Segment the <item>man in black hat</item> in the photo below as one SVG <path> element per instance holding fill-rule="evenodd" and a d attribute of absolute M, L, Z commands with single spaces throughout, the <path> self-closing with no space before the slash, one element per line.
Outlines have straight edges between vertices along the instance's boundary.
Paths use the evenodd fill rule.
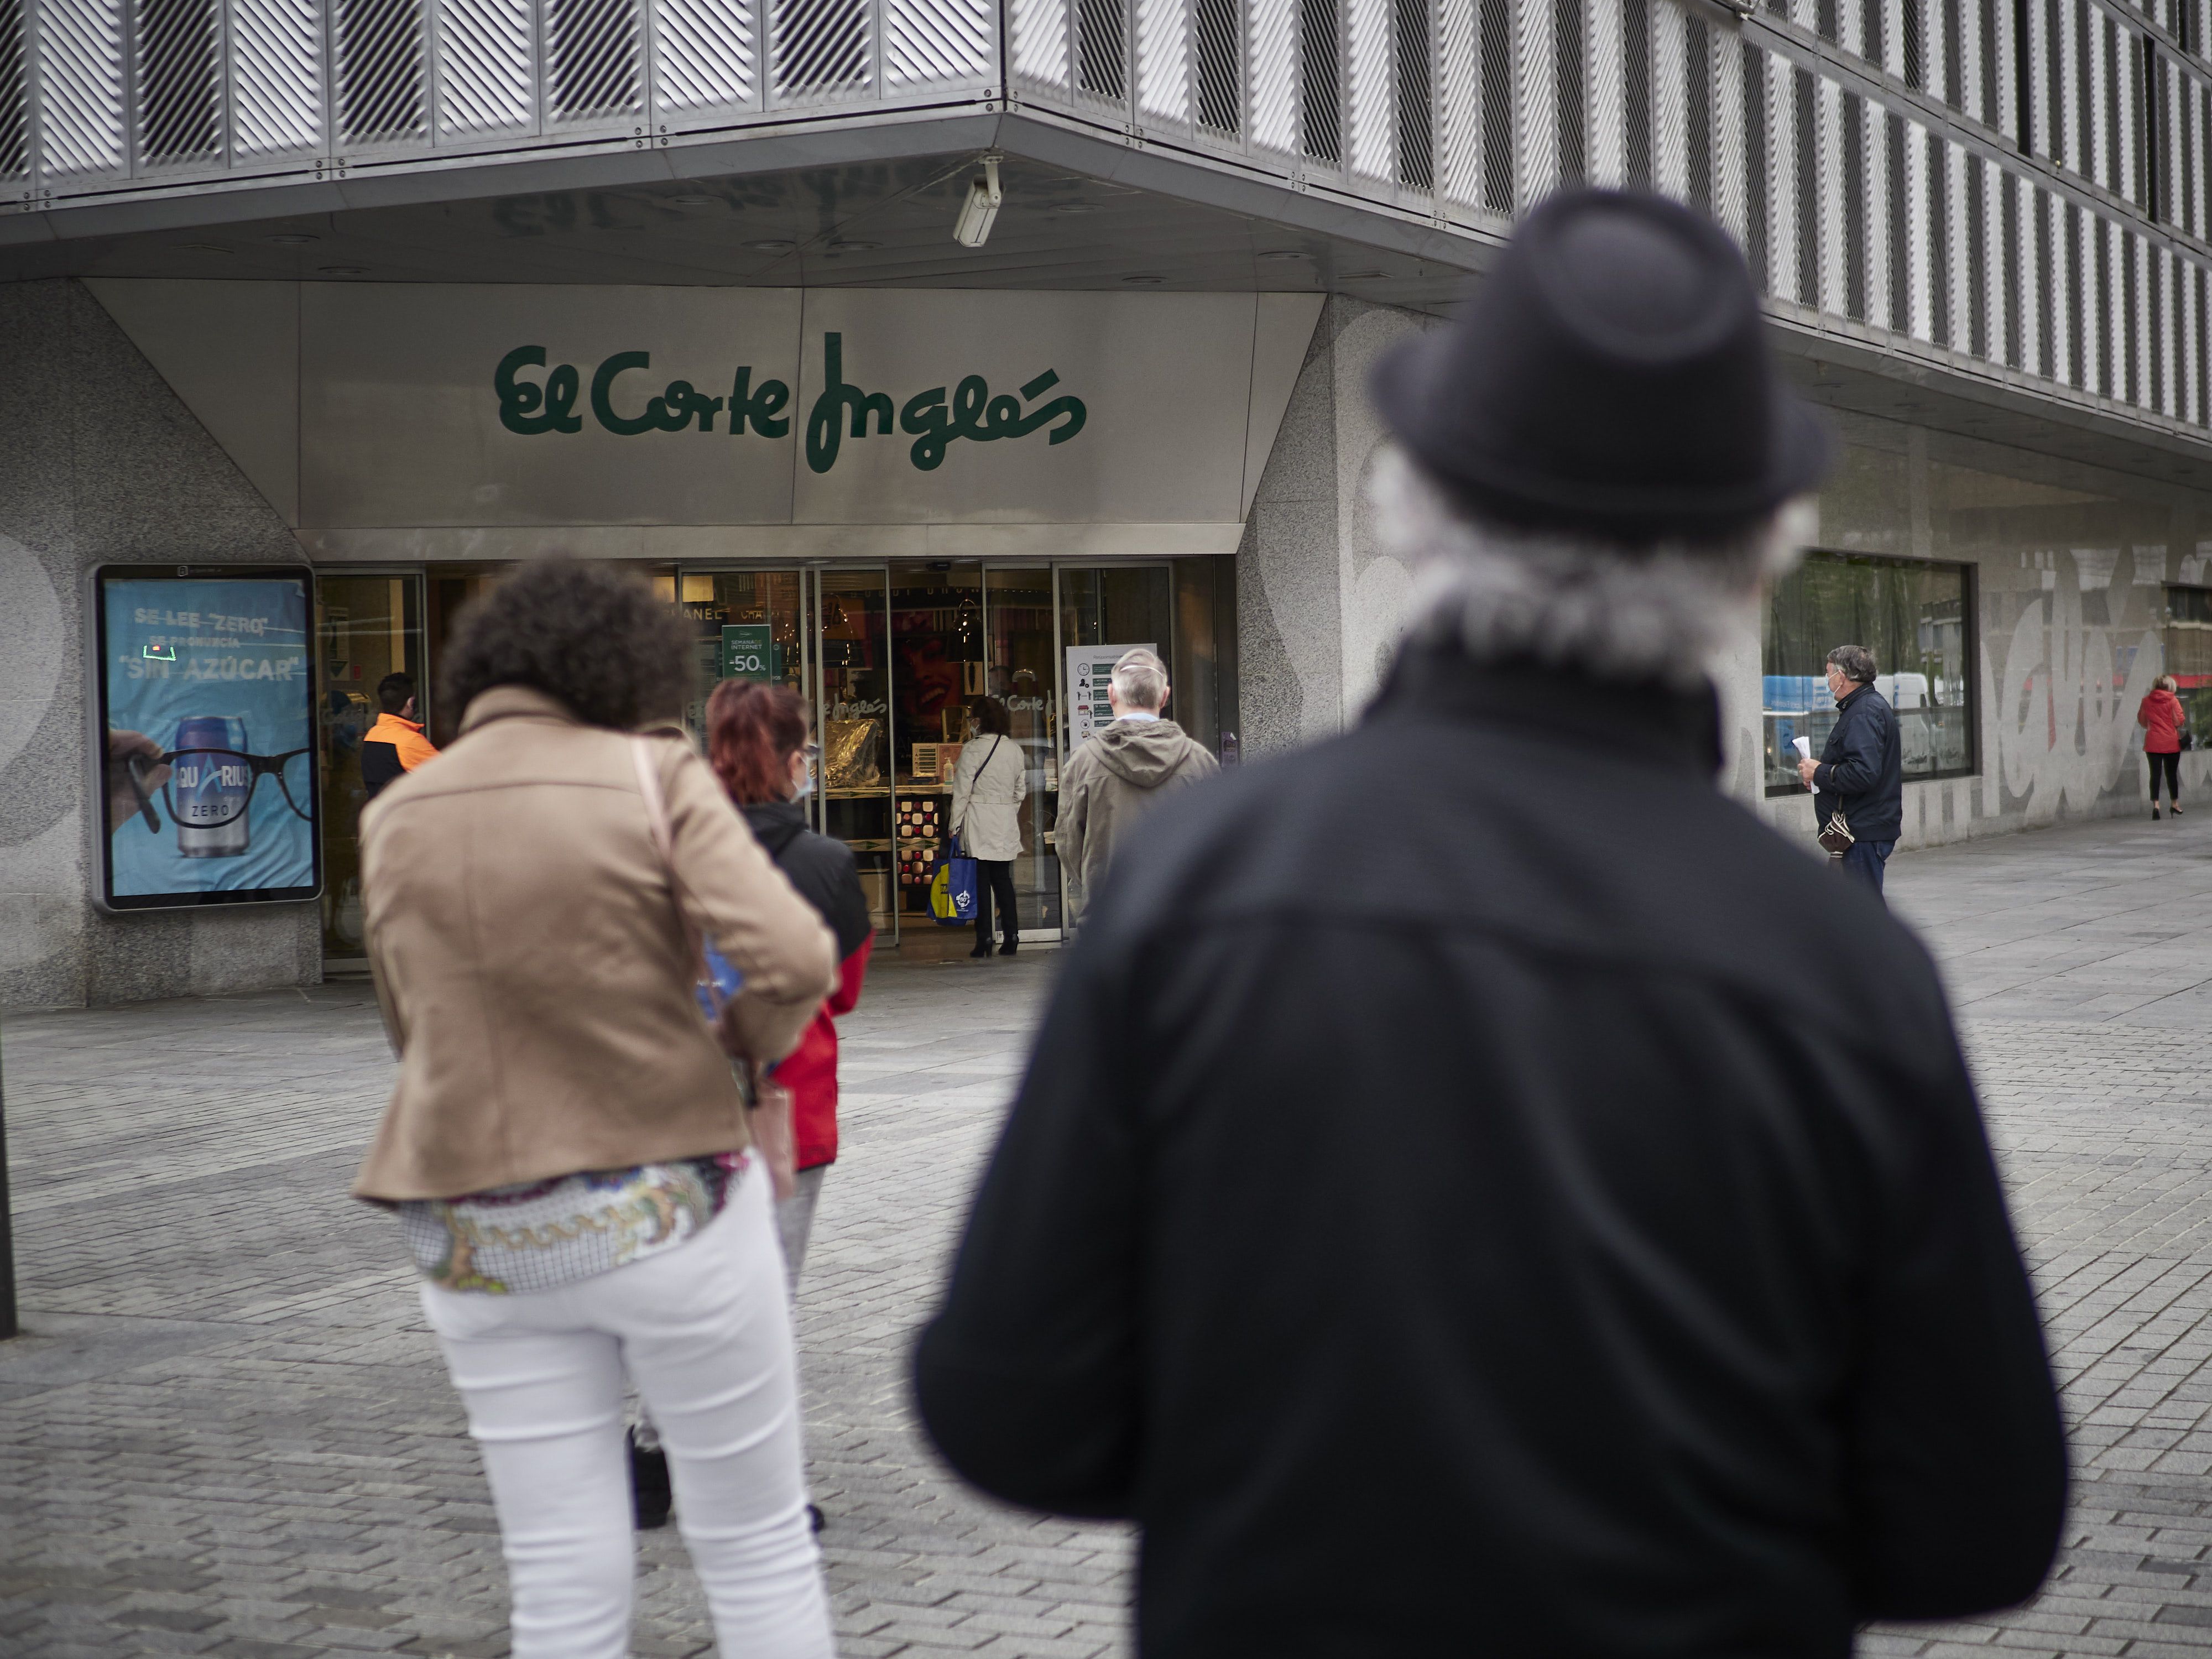
<path fill-rule="evenodd" d="M 1863 1620 L 1960 1615 L 2027 1598 L 2054 1553 L 2066 1487 L 2061 1424 L 2032 1297 L 1939 983 L 1926 955 L 1857 884 L 1839 883 L 1717 791 L 1717 708 L 1703 667 L 1786 555 L 1778 517 L 1826 468 L 1824 430 L 1777 380 L 1741 258 L 1710 221 L 1657 198 L 1583 191 L 1534 212 L 1455 325 L 1384 362 L 1374 390 L 1399 443 L 1375 483 L 1381 539 L 1418 563 L 1418 617 L 1378 701 L 1356 731 L 1170 803 L 1105 885 L 1063 969 L 1030 1069 L 975 1204 L 946 1299 L 915 1361 L 923 1420 L 952 1465 L 985 1489 L 1036 1509 L 1140 1523 L 1139 1645 L 1148 1655 L 1836 1656 Z"/>

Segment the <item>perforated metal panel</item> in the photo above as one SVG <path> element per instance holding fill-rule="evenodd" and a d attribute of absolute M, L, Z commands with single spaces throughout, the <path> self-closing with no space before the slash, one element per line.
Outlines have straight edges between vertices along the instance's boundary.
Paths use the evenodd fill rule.
<path fill-rule="evenodd" d="M 26 21 L 22 0 L 0 0 L 0 181 L 10 182 L 27 177 L 30 162 L 27 89 L 26 74 Z"/>
<path fill-rule="evenodd" d="M 1524 0 L 1516 7 L 1514 79 L 1516 168 L 1515 189 L 1516 205 L 1524 211 L 1556 189 L 1559 184 L 1559 123 L 1553 9 L 1547 0 Z"/>
<path fill-rule="evenodd" d="M 681 116 L 707 112 L 753 108 L 759 100 L 757 27 L 753 0 L 659 0 L 654 9 L 653 59 L 656 101 L 661 110 Z M 1064 8 L 1050 6 L 1064 35 Z"/>
<path fill-rule="evenodd" d="M 1138 33 L 1139 108 L 1145 118 L 1174 123 L 1188 123 L 1190 119 L 1189 16 L 1182 0 L 1136 0 Z M 1376 20 L 1373 25 L 1388 42 L 1388 11 L 1370 0 L 1359 9 Z"/>
<path fill-rule="evenodd" d="M 547 106 L 550 121 L 558 125 L 630 117 L 641 110 L 641 28 L 637 0 L 545 0 Z"/>
<path fill-rule="evenodd" d="M 993 33 L 990 0 L 884 0 L 886 43 L 885 71 L 889 88 L 895 93 L 926 88 L 971 85 L 989 78 Z M 1233 46 L 1228 106 L 1233 114 L 1236 95 Z"/>
<path fill-rule="evenodd" d="M 1009 0 L 1013 70 L 1019 78 L 1050 87 L 1065 88 L 1069 84 L 1068 57 L 1071 11 L 1063 0 Z"/>
<path fill-rule="evenodd" d="M 532 15 L 528 0 L 441 0 L 438 10 L 439 61 L 438 93 L 440 133 L 453 139 L 481 139 L 528 131 L 535 125 L 535 96 Z"/>
<path fill-rule="evenodd" d="M 1799 212 L 1798 163 L 1799 137 L 1794 68 L 1773 54 L 1765 54 L 1766 115 L 1765 126 L 1767 161 L 1769 290 L 1777 299 L 1812 303 L 1812 296 L 1801 289 L 1802 239 Z"/>
<path fill-rule="evenodd" d="M 1078 88 L 1081 92 L 1112 104 L 1127 104 L 1129 94 L 1127 56 L 1128 21 L 1126 0 L 1076 0 Z"/>
<path fill-rule="evenodd" d="M 43 173 L 60 177 L 119 174 L 126 166 L 123 13 L 118 0 L 40 0 L 40 164 Z"/>
<path fill-rule="evenodd" d="M 1626 179 L 1624 92 L 1622 66 L 1622 28 L 1620 0 L 1589 0 L 1586 20 L 1587 98 L 1589 109 L 1588 175 L 1591 183 L 1617 188 Z"/>
<path fill-rule="evenodd" d="M 137 148 L 141 165 L 154 168 L 181 161 L 203 161 L 216 155 L 223 145 L 217 8 L 213 0 L 135 0 L 137 86 L 132 105 L 137 118 Z"/>
<path fill-rule="evenodd" d="M 378 147 L 420 138 L 425 132 L 424 40 L 422 0 L 333 0 L 339 146 L 347 149 Z"/>
<path fill-rule="evenodd" d="M 1300 141 L 1304 155 L 1334 167 L 1343 161 L 1343 103 L 1345 34 L 1341 0 L 1299 0 Z"/>
<path fill-rule="evenodd" d="M 1648 15 L 1651 149 L 1651 186 L 1664 194 L 1680 198 L 1687 195 L 1683 11 L 1673 0 L 1651 0 Z"/>
<path fill-rule="evenodd" d="M 1402 187 L 1425 194 L 1435 190 L 1433 50 L 1428 0 L 1393 0 L 1396 19 L 1394 34 L 1396 180 Z"/>
<path fill-rule="evenodd" d="M 1376 180 L 1395 177 L 1395 121 L 1392 58 L 1392 15 L 1390 8 L 1374 0 L 1354 0 L 1349 9 L 1349 85 L 1350 167 Z"/>
<path fill-rule="evenodd" d="M 236 155 L 248 159 L 323 152 L 327 82 L 324 66 L 322 12 L 315 0 L 233 0 L 231 11 L 232 143 Z"/>
<path fill-rule="evenodd" d="M 1298 67 L 1298 9 L 1295 0 L 1254 0 L 1250 7 L 1251 117 L 1252 137 L 1256 143 L 1288 155 L 1296 155 L 1299 148 Z"/>

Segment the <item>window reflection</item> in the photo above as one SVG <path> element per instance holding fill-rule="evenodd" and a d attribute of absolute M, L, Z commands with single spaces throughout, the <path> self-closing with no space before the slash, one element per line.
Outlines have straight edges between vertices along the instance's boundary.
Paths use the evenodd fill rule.
<path fill-rule="evenodd" d="M 1974 696 L 1968 576 L 1964 565 L 1814 551 L 1771 595 L 1765 628 L 1762 690 L 1767 793 L 1800 793 L 1793 739 L 1805 736 L 1818 757 L 1835 721 L 1836 709 L 1825 680 L 1826 655 L 1837 646 L 1854 642 L 1873 650 L 1880 672 L 1875 688 L 1899 714 L 1904 773 L 1908 779 L 1960 775 L 1974 771 Z"/>

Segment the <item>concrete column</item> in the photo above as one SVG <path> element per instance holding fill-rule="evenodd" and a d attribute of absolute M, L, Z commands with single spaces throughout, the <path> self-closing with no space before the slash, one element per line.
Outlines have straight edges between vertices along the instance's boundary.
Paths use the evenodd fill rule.
<path fill-rule="evenodd" d="M 314 982 L 320 975 L 319 908 L 313 903 L 107 917 L 92 906 L 90 817 L 94 809 L 86 703 L 87 578 L 102 562 L 301 562 L 301 551 L 290 532 L 88 292 L 74 280 L 0 285 L 0 1006 L 75 1005 Z"/>

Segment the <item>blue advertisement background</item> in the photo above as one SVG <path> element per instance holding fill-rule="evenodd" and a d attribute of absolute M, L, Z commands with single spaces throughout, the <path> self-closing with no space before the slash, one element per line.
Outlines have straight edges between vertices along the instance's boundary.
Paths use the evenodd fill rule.
<path fill-rule="evenodd" d="M 179 726 L 187 719 L 214 716 L 244 721 L 246 748 L 255 756 L 272 756 L 310 747 L 313 739 L 307 584 L 303 578 L 108 580 L 101 583 L 107 655 L 104 668 L 109 726 L 143 732 L 167 751 L 177 747 Z M 247 811 L 246 848 L 235 857 L 187 857 L 179 850 L 176 826 L 161 790 L 153 793 L 158 834 L 137 814 L 110 831 L 111 894 L 116 898 L 308 887 L 313 884 L 317 803 L 310 792 L 297 805 L 312 817 L 304 820 L 293 811 L 273 775 L 257 780 Z"/>

